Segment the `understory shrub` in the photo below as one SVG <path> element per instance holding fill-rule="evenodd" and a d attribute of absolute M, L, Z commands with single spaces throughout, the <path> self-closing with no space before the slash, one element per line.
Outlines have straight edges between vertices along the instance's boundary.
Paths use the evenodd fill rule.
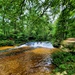
<path fill-rule="evenodd" d="M 67 75 L 71 75 L 75 73 L 75 55 L 69 52 L 59 51 L 58 52 L 54 52 L 52 55 L 52 63 L 56 66 L 53 72 L 61 72 L 62 73 L 64 71 L 68 72 L 67 73 Z"/>
<path fill-rule="evenodd" d="M 0 34 L 0 40 L 5 40 L 6 38 L 6 37 L 4 34 Z"/>
<path fill-rule="evenodd" d="M 28 37 L 25 34 L 18 33 L 18 34 L 10 34 L 5 36 L 4 34 L 2 34 L 0 35 L 0 41 L 2 41 L 1 43 L 3 42 L 4 44 L 3 39 L 6 42 L 6 40 L 7 40 L 11 42 L 12 41 L 12 42 L 15 41 L 15 44 L 24 43 L 28 41 Z M 11 41 L 10 40 L 11 40 Z"/>
<path fill-rule="evenodd" d="M 15 45 L 15 42 L 12 40 L 0 40 L 0 46 L 11 46 Z"/>

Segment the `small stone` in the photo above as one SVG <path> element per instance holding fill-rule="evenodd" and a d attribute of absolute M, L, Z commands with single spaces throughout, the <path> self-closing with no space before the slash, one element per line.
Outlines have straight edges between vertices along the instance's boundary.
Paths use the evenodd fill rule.
<path fill-rule="evenodd" d="M 63 71 L 62 74 L 67 74 L 67 72 L 65 71 Z"/>
<path fill-rule="evenodd" d="M 61 75 L 60 72 L 57 72 L 56 75 Z"/>

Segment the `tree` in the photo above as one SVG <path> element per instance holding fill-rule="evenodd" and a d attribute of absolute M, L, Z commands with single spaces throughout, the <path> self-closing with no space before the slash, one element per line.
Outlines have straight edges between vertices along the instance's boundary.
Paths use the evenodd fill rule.
<path fill-rule="evenodd" d="M 61 0 L 61 6 L 60 4 L 61 8 L 61 12 L 59 16 L 58 21 L 56 25 L 56 33 L 55 34 L 56 40 L 59 44 L 63 39 L 65 39 L 69 37 L 75 37 L 74 32 L 75 31 L 74 28 L 75 27 L 74 22 L 75 24 L 74 18 L 75 20 L 74 13 L 75 15 L 74 11 L 75 12 L 74 8 L 75 6 L 74 2 L 75 4 L 74 0 L 68 0 L 64 1 L 66 0 Z"/>

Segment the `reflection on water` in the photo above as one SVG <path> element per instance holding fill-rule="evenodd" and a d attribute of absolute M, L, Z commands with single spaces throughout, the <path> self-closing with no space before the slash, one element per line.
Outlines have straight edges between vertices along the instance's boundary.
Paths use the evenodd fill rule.
<path fill-rule="evenodd" d="M 31 50 L 25 51 L 23 51 L 23 52 L 16 55 L 8 56 L 6 56 L 2 58 L 0 58 L 0 75 L 50 75 L 51 71 L 53 68 L 52 64 L 51 66 L 51 61 L 50 54 L 54 51 L 47 48 L 36 48 Z M 21 51 L 25 49 L 28 49 L 24 47 L 24 48 L 17 49 L 17 51 L 21 49 Z"/>

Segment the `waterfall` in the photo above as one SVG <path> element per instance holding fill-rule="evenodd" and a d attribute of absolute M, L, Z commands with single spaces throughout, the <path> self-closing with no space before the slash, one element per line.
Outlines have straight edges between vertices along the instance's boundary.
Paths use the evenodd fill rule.
<path fill-rule="evenodd" d="M 38 47 L 49 48 L 54 48 L 52 44 L 51 43 L 51 42 L 46 41 L 44 42 L 29 42 L 25 44 L 18 46 L 21 47 L 28 46 L 36 48 Z"/>

